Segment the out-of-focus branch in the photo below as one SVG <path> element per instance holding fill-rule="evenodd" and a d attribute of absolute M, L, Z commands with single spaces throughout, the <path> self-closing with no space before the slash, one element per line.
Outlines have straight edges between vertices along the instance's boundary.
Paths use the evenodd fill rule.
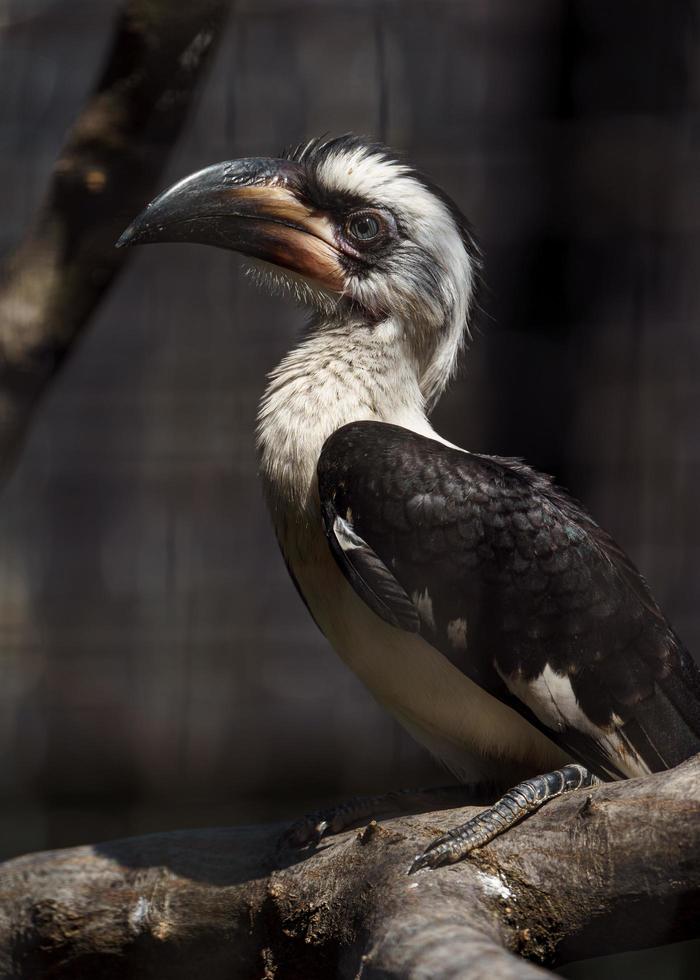
<path fill-rule="evenodd" d="M 94 91 L 68 135 L 52 175 L 46 199 L 26 237 L 9 262 L 0 292 L 0 472 L 6 470 L 21 442 L 34 407 L 88 323 L 93 310 L 129 257 L 129 251 L 114 249 L 115 238 L 153 195 L 196 92 L 197 84 L 221 34 L 232 0 L 199 0 L 179 3 L 174 0 L 127 0 L 118 17 L 106 66 Z"/>
<path fill-rule="evenodd" d="M 526 980 L 549 975 L 540 966 L 698 936 L 700 907 L 700 755 L 671 771 L 562 797 L 467 860 L 451 867 L 405 875 L 411 858 L 434 835 L 470 815 L 470 809 L 405 816 L 334 837 L 309 855 L 280 846 L 280 827 L 183 831 L 18 858 L 0 867 L 0 975 L 18 980 L 47 976 L 54 978 L 221 978 L 409 980 L 425 976 L 437 980 Z"/>

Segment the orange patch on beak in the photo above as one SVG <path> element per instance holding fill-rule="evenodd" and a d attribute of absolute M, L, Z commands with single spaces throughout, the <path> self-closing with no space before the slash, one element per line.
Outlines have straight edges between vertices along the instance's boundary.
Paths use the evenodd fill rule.
<path fill-rule="evenodd" d="M 305 277 L 334 292 L 343 292 L 345 275 L 333 225 L 325 214 L 312 210 L 297 197 L 294 191 L 299 173 L 298 166 L 287 161 L 255 158 L 214 165 L 181 180 L 155 199 L 129 227 L 120 238 L 118 246 L 164 242 L 185 242 L 207 244 L 234 250 L 251 257 L 267 261 Z"/>
<path fill-rule="evenodd" d="M 243 203 L 239 219 L 257 224 L 257 246 L 255 256 L 309 278 L 335 292 L 343 292 L 345 280 L 331 223 L 325 216 L 314 212 L 297 199 L 291 191 L 281 186 L 242 187 L 229 191 L 233 211 Z"/>

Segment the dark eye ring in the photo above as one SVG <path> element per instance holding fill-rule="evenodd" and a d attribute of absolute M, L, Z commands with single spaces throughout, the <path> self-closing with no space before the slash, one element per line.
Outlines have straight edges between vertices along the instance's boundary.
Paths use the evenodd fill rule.
<path fill-rule="evenodd" d="M 358 242 L 371 242 L 378 238 L 385 229 L 385 223 L 382 216 L 377 211 L 360 211 L 349 216 L 345 223 L 345 232 L 348 237 Z"/>

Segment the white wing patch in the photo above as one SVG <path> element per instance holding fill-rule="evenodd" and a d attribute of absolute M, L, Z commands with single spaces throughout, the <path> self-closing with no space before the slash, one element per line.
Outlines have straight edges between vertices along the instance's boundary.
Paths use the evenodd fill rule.
<path fill-rule="evenodd" d="M 426 588 L 421 594 L 417 590 L 412 593 L 411 598 L 418 611 L 421 618 L 433 629 L 435 629 L 435 624 L 432 600 Z"/>
<path fill-rule="evenodd" d="M 568 728 L 582 733 L 594 740 L 620 771 L 630 777 L 650 774 L 650 769 L 628 740 L 619 724 L 622 720 L 614 715 L 612 719 L 612 729 L 604 729 L 593 723 L 580 706 L 568 676 L 555 671 L 547 663 L 539 676 L 529 680 L 519 675 L 507 675 L 498 671 L 510 691 L 532 710 L 539 720 L 549 728 L 561 732 Z"/>
<path fill-rule="evenodd" d="M 333 525 L 333 532 L 340 547 L 345 552 L 367 547 L 366 543 L 354 531 L 348 522 L 338 515 L 335 519 Z"/>
<path fill-rule="evenodd" d="M 448 623 L 447 630 L 447 638 L 451 645 L 456 649 L 467 650 L 467 621 L 463 618 L 456 618 Z"/>

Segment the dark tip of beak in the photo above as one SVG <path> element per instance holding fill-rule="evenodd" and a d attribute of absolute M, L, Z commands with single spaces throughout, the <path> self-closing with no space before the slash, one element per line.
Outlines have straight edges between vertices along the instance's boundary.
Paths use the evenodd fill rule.
<path fill-rule="evenodd" d="M 122 248 L 134 244 L 137 237 L 136 232 L 136 222 L 132 222 L 121 235 L 115 244 L 115 248 Z"/>
<path fill-rule="evenodd" d="M 241 224 L 240 219 L 246 215 L 256 217 L 258 198 L 246 193 L 251 188 L 263 188 L 293 181 L 298 177 L 299 166 L 288 161 L 265 158 L 246 158 L 212 165 L 180 180 L 155 198 L 128 226 L 115 244 L 116 248 L 160 242 L 182 242 L 210 244 L 242 251 L 246 235 L 250 236 L 252 227 L 250 222 Z"/>

